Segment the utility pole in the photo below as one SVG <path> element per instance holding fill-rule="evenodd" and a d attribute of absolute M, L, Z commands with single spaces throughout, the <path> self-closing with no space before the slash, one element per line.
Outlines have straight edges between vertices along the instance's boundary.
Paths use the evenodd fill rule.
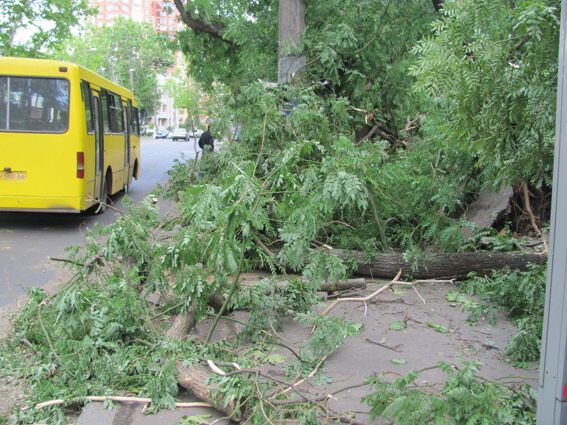
<path fill-rule="evenodd" d="M 562 0 L 558 79 L 556 133 L 550 238 L 545 310 L 542 339 L 537 420 L 538 425 L 567 425 L 567 230 L 567 69 L 567 0 Z"/>
<path fill-rule="evenodd" d="M 297 51 L 305 26 L 305 11 L 304 0 L 279 0 L 279 31 L 278 54 L 278 84 L 293 82 L 298 72 L 305 68 L 306 64 L 306 59 L 304 55 L 297 55 Z"/>

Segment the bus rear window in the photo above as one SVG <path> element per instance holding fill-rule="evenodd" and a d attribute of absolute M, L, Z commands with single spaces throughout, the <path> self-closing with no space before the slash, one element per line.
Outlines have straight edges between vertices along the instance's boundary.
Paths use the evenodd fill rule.
<path fill-rule="evenodd" d="M 0 76 L 0 131 L 51 133 L 63 133 L 67 131 L 69 126 L 69 81 L 62 79 L 44 78 L 12 77 Z"/>

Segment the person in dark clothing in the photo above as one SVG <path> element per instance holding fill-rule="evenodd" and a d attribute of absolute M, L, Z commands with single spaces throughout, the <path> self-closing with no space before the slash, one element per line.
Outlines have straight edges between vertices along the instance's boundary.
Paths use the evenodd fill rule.
<path fill-rule="evenodd" d="M 211 134 L 210 129 L 210 125 L 208 125 L 207 130 L 203 132 L 199 139 L 198 144 L 198 145 L 202 150 L 204 155 L 209 152 L 215 151 L 214 150 L 214 140 Z"/>

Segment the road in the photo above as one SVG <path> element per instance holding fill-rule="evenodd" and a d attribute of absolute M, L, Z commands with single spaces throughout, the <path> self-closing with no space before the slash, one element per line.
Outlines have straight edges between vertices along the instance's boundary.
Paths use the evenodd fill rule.
<path fill-rule="evenodd" d="M 97 216 L 84 214 L 30 213 L 8 213 L 0 212 L 0 307 L 15 303 L 18 298 L 25 293 L 27 287 L 41 287 L 53 281 L 61 270 L 60 264 L 49 260 L 48 257 L 65 257 L 65 247 L 82 244 L 87 230 L 96 223 L 109 224 L 115 220 L 118 213 L 108 209 L 105 213 Z M 193 143 L 174 142 L 161 140 L 143 139 L 141 146 L 141 177 L 131 185 L 129 195 L 136 203 L 151 192 L 157 184 L 167 182 L 167 172 L 174 160 L 182 155 L 189 158 L 194 158 Z M 121 195 L 116 195 L 113 200 L 119 207 L 121 200 Z"/>

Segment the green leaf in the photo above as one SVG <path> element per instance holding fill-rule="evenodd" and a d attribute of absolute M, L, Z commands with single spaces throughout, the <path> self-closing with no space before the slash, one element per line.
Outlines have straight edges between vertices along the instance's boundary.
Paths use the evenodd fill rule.
<path fill-rule="evenodd" d="M 270 364 L 274 365 L 286 363 L 286 358 L 282 355 L 278 353 L 272 353 L 274 354 L 270 354 L 265 357 L 265 361 Z"/>
<path fill-rule="evenodd" d="M 209 421 L 208 421 L 212 416 L 209 414 L 202 414 L 200 415 L 184 416 L 181 421 L 180 425 L 204 425 L 209 423 Z"/>
<path fill-rule="evenodd" d="M 397 331 L 401 331 L 406 329 L 407 327 L 407 322 L 405 321 L 393 321 L 389 326 L 389 330 Z"/>
<path fill-rule="evenodd" d="M 334 381 L 332 377 L 329 376 L 322 373 L 318 373 L 312 381 L 313 385 L 323 385 L 332 383 Z"/>
<path fill-rule="evenodd" d="M 396 358 L 398 359 L 393 359 L 392 358 L 391 363 L 398 365 L 403 365 L 407 363 L 407 360 L 403 358 Z"/>
<path fill-rule="evenodd" d="M 429 327 L 440 333 L 442 333 L 444 334 L 452 332 L 451 330 L 442 325 L 434 323 L 428 322 L 427 325 Z"/>

